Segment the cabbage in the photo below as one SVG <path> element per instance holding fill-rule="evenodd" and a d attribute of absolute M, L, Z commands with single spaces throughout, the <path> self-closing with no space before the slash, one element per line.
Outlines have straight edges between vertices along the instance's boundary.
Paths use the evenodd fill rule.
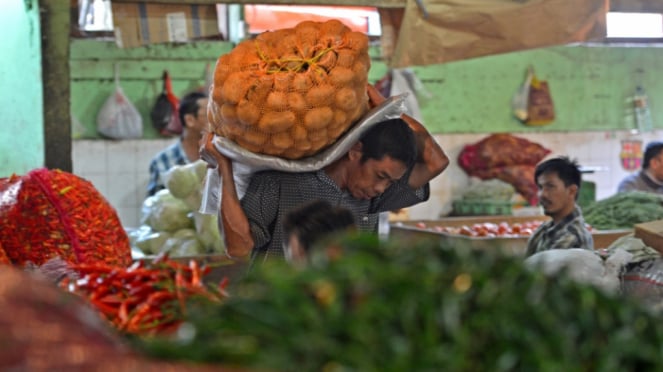
<path fill-rule="evenodd" d="M 162 249 L 167 240 L 171 238 L 171 234 L 167 232 L 153 232 L 153 233 L 144 235 L 137 238 L 135 244 L 144 254 L 149 255 L 159 253 Z"/>
<path fill-rule="evenodd" d="M 199 160 L 195 162 L 194 161 L 193 166 L 196 174 L 201 184 L 203 182 L 206 176 L 207 172 L 207 164 L 204 160 Z"/>
<path fill-rule="evenodd" d="M 174 197 L 166 190 L 162 190 L 156 194 L 157 198 L 151 206 L 151 209 L 149 214 L 148 225 L 157 231 L 168 231 L 173 232 L 183 228 L 192 227 L 192 222 L 188 215 L 190 211 L 187 205 L 181 200 Z"/>
<path fill-rule="evenodd" d="M 177 198 L 183 199 L 193 192 L 202 188 L 202 178 L 199 177 L 196 168 L 196 162 L 184 165 L 178 165 L 171 167 L 165 175 L 165 183 L 166 187 L 171 193 L 171 194 Z"/>
<path fill-rule="evenodd" d="M 198 239 L 195 236 L 191 237 L 184 237 L 180 238 L 172 236 L 168 239 L 166 241 L 161 248 L 161 252 L 167 252 L 171 257 L 186 256 L 190 256 L 204 254 L 206 253 L 204 248 Z"/>
<path fill-rule="evenodd" d="M 180 240 L 179 246 L 175 247 L 173 251 L 171 251 L 171 257 L 182 256 L 192 256 L 199 255 L 207 253 L 206 252 L 203 246 L 198 239 L 187 239 L 183 240 Z"/>
<path fill-rule="evenodd" d="M 197 237 L 197 233 L 195 229 L 191 228 L 185 228 L 183 229 L 177 230 L 176 232 L 172 234 L 173 239 L 174 238 L 181 239 L 194 239 Z"/>
<path fill-rule="evenodd" d="M 202 189 L 198 189 L 187 196 L 186 198 L 182 199 L 183 201 L 191 211 L 197 211 L 200 209 L 202 202 Z"/>
<path fill-rule="evenodd" d="M 224 245 L 218 225 L 218 219 L 217 215 L 212 215 L 194 212 L 194 223 L 198 238 L 208 252 L 224 252 Z"/>

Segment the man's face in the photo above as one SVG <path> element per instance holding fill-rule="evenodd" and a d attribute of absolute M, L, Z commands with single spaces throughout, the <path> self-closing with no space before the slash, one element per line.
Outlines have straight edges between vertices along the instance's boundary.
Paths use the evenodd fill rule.
<path fill-rule="evenodd" d="M 553 172 L 540 174 L 536 181 L 538 189 L 539 203 L 543 208 L 546 215 L 553 217 L 563 217 L 572 211 L 575 205 L 575 196 L 577 192 L 577 186 L 572 184 L 566 187 L 564 183 L 559 177 L 557 173 Z"/>
<path fill-rule="evenodd" d="M 207 111 L 208 98 L 201 98 L 197 101 L 199 108 L 195 115 L 191 114 L 186 118 L 187 122 L 186 124 L 189 129 L 197 133 L 202 133 L 207 132 L 208 128 Z"/>
<path fill-rule="evenodd" d="M 388 156 L 384 156 L 381 160 L 368 159 L 364 162 L 357 160 L 351 168 L 348 177 L 347 189 L 355 199 L 370 199 L 383 193 L 389 186 L 403 177 L 407 170 L 405 164 Z"/>
<path fill-rule="evenodd" d="M 653 157 L 650 161 L 649 167 L 649 171 L 659 182 L 663 182 L 663 152 L 662 152 L 657 155 Z"/>

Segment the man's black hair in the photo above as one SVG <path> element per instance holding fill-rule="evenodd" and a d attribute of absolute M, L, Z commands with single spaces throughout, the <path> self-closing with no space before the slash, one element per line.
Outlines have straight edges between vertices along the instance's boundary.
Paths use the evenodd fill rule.
<path fill-rule="evenodd" d="M 417 157 L 417 150 L 414 133 L 407 123 L 399 118 L 394 119 L 390 119 L 375 125 L 362 135 L 361 139 L 363 155 L 361 161 L 364 162 L 368 159 L 380 160 L 386 155 L 405 164 L 408 169 L 414 164 Z"/>
<path fill-rule="evenodd" d="M 565 186 L 576 185 L 578 188 L 578 193 L 576 193 L 576 199 L 578 198 L 581 182 L 581 173 L 577 161 L 565 156 L 560 156 L 562 157 L 553 158 L 540 163 L 536 167 L 534 176 L 534 180 L 538 187 L 538 177 L 543 174 L 554 173 L 564 182 Z"/>
<path fill-rule="evenodd" d="M 322 200 L 314 200 L 303 205 L 289 212 L 286 216 L 283 227 L 285 238 L 290 237 L 294 232 L 307 253 L 315 244 L 320 242 L 325 238 L 336 232 L 346 231 L 355 226 L 355 221 L 352 213 L 349 209 L 341 207 L 334 207 L 329 202 Z"/>
<path fill-rule="evenodd" d="M 196 117 L 200 107 L 197 101 L 203 98 L 207 98 L 206 94 L 198 91 L 194 91 L 184 96 L 179 102 L 179 118 L 183 127 L 186 127 L 185 115 L 190 114 Z"/>
<path fill-rule="evenodd" d="M 659 155 L 663 149 L 663 142 L 655 141 L 647 144 L 644 154 L 643 161 L 643 169 L 648 169 L 650 165 L 651 160 L 655 157 Z"/>

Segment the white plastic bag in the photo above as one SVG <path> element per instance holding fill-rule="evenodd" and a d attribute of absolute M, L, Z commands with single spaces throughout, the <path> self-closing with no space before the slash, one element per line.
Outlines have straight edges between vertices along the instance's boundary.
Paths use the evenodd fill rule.
<path fill-rule="evenodd" d="M 142 117 L 138 111 L 125 95 L 119 83 L 119 76 L 117 66 L 115 66 L 115 90 L 113 94 L 109 96 L 97 115 L 97 129 L 100 134 L 111 139 L 128 139 L 141 138 L 143 134 L 143 128 Z"/>

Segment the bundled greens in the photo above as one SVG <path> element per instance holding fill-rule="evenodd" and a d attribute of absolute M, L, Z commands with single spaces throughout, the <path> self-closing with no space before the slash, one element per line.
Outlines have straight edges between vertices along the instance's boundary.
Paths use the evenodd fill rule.
<path fill-rule="evenodd" d="M 490 179 L 492 180 L 481 181 L 470 185 L 463 194 L 463 200 L 478 200 L 501 201 L 510 201 L 516 192 L 513 186 L 505 182 L 498 179 Z"/>
<path fill-rule="evenodd" d="M 184 359 L 202 362 L 230 364 L 277 371 L 520 371 L 657 370 L 663 367 L 663 324 L 658 318 L 625 299 L 609 297 L 592 288 L 576 284 L 564 278 L 549 279 L 523 269 L 522 260 L 473 250 L 464 251 L 435 246 L 432 242 L 421 242 L 419 246 L 378 243 L 375 237 L 358 237 L 317 250 L 309 267 L 298 269 L 279 264 L 256 267 L 243 282 L 238 283 L 232 296 L 221 306 L 194 308 L 189 315 L 189 325 L 181 338 L 141 340 L 138 347 L 155 357 Z"/>
<path fill-rule="evenodd" d="M 605 199 L 596 202 L 583 209 L 583 214 L 586 222 L 595 228 L 601 230 L 624 229 L 629 229 L 633 228 L 634 224 L 663 219 L 663 198 L 656 194 L 639 191 L 631 191 L 633 192 L 620 193 Z"/>

